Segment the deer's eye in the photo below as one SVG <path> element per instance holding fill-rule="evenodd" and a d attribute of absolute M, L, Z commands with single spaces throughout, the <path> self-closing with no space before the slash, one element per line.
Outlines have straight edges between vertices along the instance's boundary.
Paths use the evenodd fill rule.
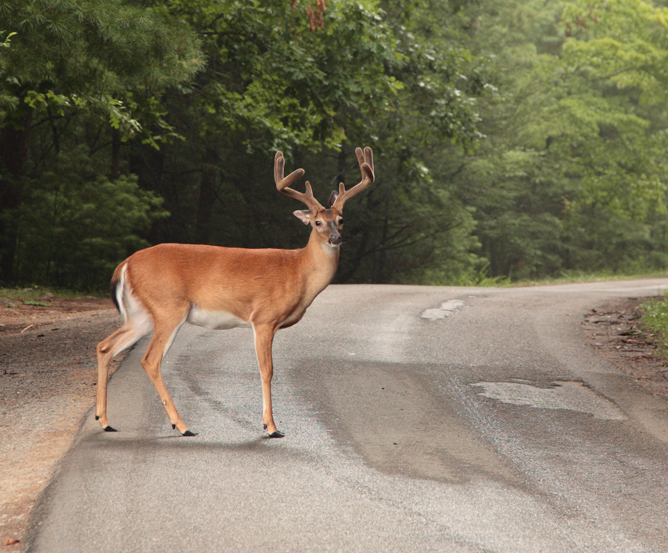
<path fill-rule="evenodd" d="M 315 222 L 316 226 L 321 226 L 322 224 L 323 223 L 319 220 L 318 220 Z"/>
<path fill-rule="evenodd" d="M 338 221 L 339 226 L 340 225 L 343 224 L 343 218 L 340 218 Z"/>

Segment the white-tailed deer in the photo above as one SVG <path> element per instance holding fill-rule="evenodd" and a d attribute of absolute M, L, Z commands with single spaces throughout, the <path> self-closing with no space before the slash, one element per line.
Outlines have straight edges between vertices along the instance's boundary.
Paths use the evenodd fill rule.
<path fill-rule="evenodd" d="M 98 344 L 98 380 L 96 417 L 105 431 L 115 431 L 109 424 L 106 413 L 108 370 L 112 358 L 153 330 L 153 335 L 141 363 L 156 389 L 172 425 L 184 436 L 194 436 L 179 416 L 161 377 L 161 362 L 181 326 L 186 322 L 212 329 L 226 329 L 243 326 L 252 328 L 261 376 L 263 397 L 263 424 L 270 437 L 283 437 L 274 422 L 271 399 L 271 381 L 273 373 L 272 346 L 275 333 L 298 322 L 315 298 L 331 281 L 337 268 L 345 202 L 372 184 L 374 177 L 372 149 L 355 149 L 362 175 L 362 181 L 348 191 L 341 182 L 338 193 L 333 191 L 326 209 L 314 197 L 308 181 L 305 194 L 288 187 L 305 173 L 301 168 L 284 177 L 284 159 L 281 151 L 275 155 L 274 174 L 277 190 L 306 204 L 308 209 L 293 212 L 304 223 L 313 227 L 306 248 L 295 250 L 230 248 L 200 245 L 162 244 L 136 252 L 117 267 L 111 281 L 111 295 L 125 321 L 122 327 Z"/>

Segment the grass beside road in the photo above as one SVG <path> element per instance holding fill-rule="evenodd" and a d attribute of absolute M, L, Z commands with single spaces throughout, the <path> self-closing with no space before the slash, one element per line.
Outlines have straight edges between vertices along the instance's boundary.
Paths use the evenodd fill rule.
<path fill-rule="evenodd" d="M 15 307 L 20 303 L 24 305 L 41 306 L 47 306 L 45 302 L 52 298 L 61 298 L 106 297 L 106 295 L 99 293 L 88 293 L 76 292 L 68 290 L 34 285 L 29 287 L 13 288 L 0 288 L 0 307 Z"/>
<path fill-rule="evenodd" d="M 668 272 L 666 270 L 634 273 L 617 273 L 603 272 L 563 271 L 558 276 L 535 278 L 525 278 L 514 280 L 502 276 L 488 277 L 485 268 L 480 271 L 454 280 L 442 280 L 436 277 L 430 279 L 429 274 L 423 284 L 427 285 L 448 286 L 497 287 L 519 287 L 544 285 L 611 281 L 632 280 L 647 278 L 662 278 L 668 276 Z"/>
<path fill-rule="evenodd" d="M 646 278 L 662 278 L 668 276 L 667 271 L 658 271 L 630 274 L 617 274 L 605 272 L 595 272 L 565 271 L 560 276 L 535 279 L 525 279 L 514 281 L 504 285 L 511 286 L 528 286 L 552 284 L 561 284 L 628 280 L 632 280 Z"/>
<path fill-rule="evenodd" d="M 653 333 L 660 343 L 662 347 L 661 353 L 664 357 L 668 357 L 668 300 L 666 295 L 658 297 L 647 299 L 641 306 L 643 313 L 641 320 L 644 325 Z"/>

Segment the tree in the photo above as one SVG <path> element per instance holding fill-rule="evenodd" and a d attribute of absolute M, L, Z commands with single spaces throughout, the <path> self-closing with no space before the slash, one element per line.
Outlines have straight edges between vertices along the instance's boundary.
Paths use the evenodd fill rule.
<path fill-rule="evenodd" d="M 25 201 L 31 135 L 35 128 L 47 123 L 51 132 L 50 144 L 45 155 L 52 158 L 62 152 L 65 128 L 85 117 L 101 119 L 112 130 L 112 177 L 118 177 L 114 158 L 118 153 L 118 142 L 143 132 L 145 140 L 152 140 L 150 128 L 142 122 L 154 123 L 160 113 L 153 98 L 167 87 L 186 83 L 201 65 L 197 40 L 188 29 L 158 10 L 147 9 L 123 0 L 10 0 L 0 5 L 0 15 L 7 29 L 15 33 L 11 47 L 0 52 L 0 97 L 10 99 L 4 103 L 0 131 L 0 278 L 9 281 L 14 277 L 19 224 L 18 215 Z"/>
<path fill-rule="evenodd" d="M 478 236 L 492 276 L 532 278 L 573 270 L 630 271 L 667 266 L 666 245 L 656 241 L 655 225 L 663 229 L 665 214 L 665 153 L 666 106 L 660 83 L 665 70 L 666 34 L 662 22 L 664 10 L 639 1 L 543 3 L 529 0 L 490 2 L 478 13 L 474 43 L 496 65 L 492 79 L 497 92 L 480 103 L 481 130 L 486 136 L 473 156 L 454 156 L 462 168 L 457 177 L 463 202 L 475 208 Z"/>

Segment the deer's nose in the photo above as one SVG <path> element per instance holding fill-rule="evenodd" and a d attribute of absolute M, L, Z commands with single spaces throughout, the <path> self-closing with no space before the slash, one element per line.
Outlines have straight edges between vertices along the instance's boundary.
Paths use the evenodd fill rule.
<path fill-rule="evenodd" d="M 329 238 L 329 243 L 333 245 L 337 245 L 341 243 L 341 236 L 337 234 L 335 235 L 331 234 Z"/>

